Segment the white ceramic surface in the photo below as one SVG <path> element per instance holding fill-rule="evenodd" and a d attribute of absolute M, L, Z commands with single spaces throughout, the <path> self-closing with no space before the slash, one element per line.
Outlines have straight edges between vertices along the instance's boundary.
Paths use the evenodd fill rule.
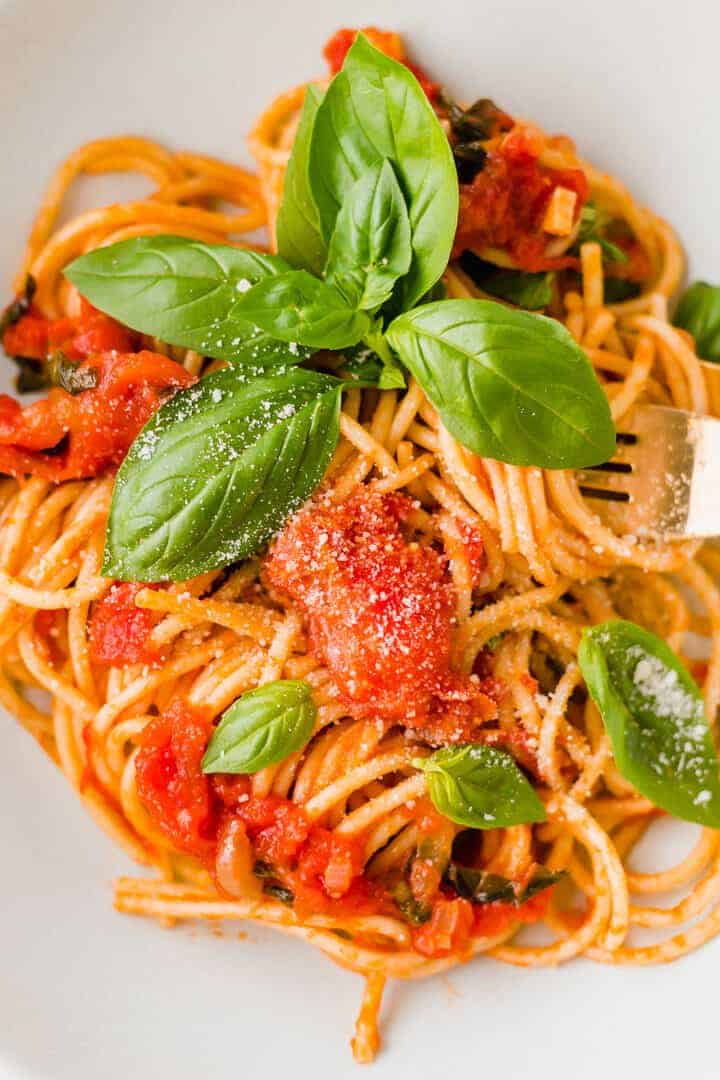
<path fill-rule="evenodd" d="M 720 136 L 717 119 L 717 45 L 720 29 L 717 0 L 544 0 L 286 0 L 273 5 L 242 0 L 40 0 L 0 3 L 0 280 L 5 296 L 38 198 L 52 167 L 83 139 L 127 131 L 150 134 L 170 143 L 247 160 L 243 136 L 268 97 L 321 69 L 321 44 L 338 25 L 387 24 L 407 32 L 416 58 L 463 97 L 491 95 L 510 110 L 574 135 L 586 154 L 622 176 L 636 193 L 678 224 L 691 253 L 693 273 L 720 278 Z M 111 878 L 131 868 L 82 811 L 61 777 L 4 714 L 0 719 L 0 1077 L 72 1080 L 277 1078 L 298 1074 L 320 1080 L 358 1076 L 347 1045 L 362 983 L 300 943 L 252 927 L 242 942 L 235 928 L 219 939 L 201 929 L 168 931 L 112 912 Z M 479 1075 L 553 1080 L 688 1076 L 700 1080 L 716 1076 L 717 979 L 719 943 L 667 969 L 612 970 L 581 963 L 555 971 L 525 972 L 481 961 L 443 980 L 392 987 L 383 1010 L 384 1050 L 372 1071 L 377 1080 Z M 669 839 L 659 846 L 663 864 L 678 853 Z"/>

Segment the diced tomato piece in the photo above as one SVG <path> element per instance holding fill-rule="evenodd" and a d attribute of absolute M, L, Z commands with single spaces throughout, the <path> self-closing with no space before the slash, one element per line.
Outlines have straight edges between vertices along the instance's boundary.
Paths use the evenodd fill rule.
<path fill-rule="evenodd" d="M 202 859 L 214 859 L 217 825 L 217 817 L 213 804 L 209 779 L 202 773 L 201 761 L 213 729 L 212 722 L 203 710 L 191 709 L 185 702 L 177 701 L 164 713 L 150 722 L 142 734 L 135 764 L 138 795 L 157 826 L 175 847 Z"/>
<path fill-rule="evenodd" d="M 358 844 L 318 826 L 314 826 L 298 860 L 297 873 L 300 879 L 307 884 L 320 883 L 331 898 L 338 898 L 348 893 L 355 879 L 362 874 L 364 862 L 362 849 Z"/>
<path fill-rule="evenodd" d="M 438 98 L 440 88 L 438 83 L 430 79 L 423 70 L 408 59 L 402 39 L 396 32 L 380 30 L 374 27 L 366 27 L 361 30 L 344 28 L 337 31 L 328 41 L 323 50 L 323 54 L 328 63 L 331 75 L 335 75 L 342 67 L 347 53 L 361 31 L 373 46 L 393 59 L 403 64 L 412 71 L 429 100 L 434 101 Z"/>
<path fill-rule="evenodd" d="M 407 542 L 400 526 L 413 507 L 409 499 L 399 494 L 381 495 L 361 486 L 341 505 L 321 496 L 289 522 L 273 546 L 265 565 L 270 584 L 288 593 L 307 615 L 312 648 L 330 669 L 350 712 L 357 716 L 371 715 L 399 721 L 425 732 L 432 741 L 467 741 L 481 722 L 494 715 L 497 708 L 480 683 L 450 670 L 450 662 L 455 599 L 444 556 L 429 546 Z"/>
<path fill-rule="evenodd" d="M 253 841 L 258 858 L 276 867 L 285 867 L 296 858 L 310 831 L 310 823 L 302 808 L 287 800 L 273 795 L 263 798 L 252 797 L 238 804 L 236 812 L 245 824 L 248 834 Z"/>
<path fill-rule="evenodd" d="M 113 584 L 106 594 L 93 606 L 89 627 L 90 649 L 92 660 L 96 663 L 119 667 L 137 663 L 154 664 L 160 660 L 160 652 L 149 647 L 148 640 L 153 629 L 163 616 L 159 613 L 143 609 L 135 605 L 135 597 L 142 588 L 157 588 L 140 583 L 118 582 Z"/>
<path fill-rule="evenodd" d="M 91 477 L 119 465 L 142 427 L 167 397 L 176 390 L 192 385 L 196 380 L 181 365 L 159 354 L 142 350 L 137 353 L 103 352 L 83 361 L 77 370 L 94 373 L 96 387 L 71 394 L 57 388 L 50 391 L 46 398 L 23 408 L 8 395 L 0 395 L 0 471 L 13 476 L 36 475 L 57 483 L 71 479 Z"/>
<path fill-rule="evenodd" d="M 469 948 L 474 921 L 473 906 L 470 901 L 462 898 L 450 899 L 441 896 L 434 904 L 430 920 L 413 932 L 413 947 L 423 955 L 433 958 L 466 952 Z"/>

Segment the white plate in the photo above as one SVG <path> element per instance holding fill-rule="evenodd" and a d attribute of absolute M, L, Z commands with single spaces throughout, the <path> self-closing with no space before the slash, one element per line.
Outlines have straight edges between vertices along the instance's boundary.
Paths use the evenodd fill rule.
<path fill-rule="evenodd" d="M 0 117 L 4 153 L 0 171 L 0 278 L 6 294 L 37 199 L 53 166 L 84 139 L 128 131 L 147 133 L 170 143 L 246 160 L 244 133 L 269 97 L 322 69 L 319 49 L 338 25 L 390 24 L 407 32 L 417 59 L 462 97 L 491 95 L 510 110 L 576 136 L 583 152 L 624 178 L 635 193 L 677 224 L 692 255 L 692 273 L 720 278 L 720 142 L 717 130 L 717 45 L 720 22 L 716 0 L 606 0 L 602 3 L 573 0 L 308 0 L 274 5 L 247 0 L 31 0 L 3 5 L 0 0 Z M 248 940 L 214 937 L 200 929 L 168 931 L 112 912 L 110 880 L 130 867 L 86 817 L 64 782 L 25 735 L 1 716 L 0 759 L 0 1077 L 86 1080 L 164 1077 L 182 1080 L 310 1074 L 318 1080 L 357 1076 L 347 1045 L 362 983 L 300 943 L 250 927 Z M 718 943 L 670 968 L 615 970 L 579 963 L 554 971 L 525 972 L 487 962 L 478 962 L 446 979 L 393 987 L 382 1016 L 385 1044 L 372 1076 L 431 1078 L 473 1075 L 553 1080 L 691 1076 L 700 1080 L 716 1075 Z"/>

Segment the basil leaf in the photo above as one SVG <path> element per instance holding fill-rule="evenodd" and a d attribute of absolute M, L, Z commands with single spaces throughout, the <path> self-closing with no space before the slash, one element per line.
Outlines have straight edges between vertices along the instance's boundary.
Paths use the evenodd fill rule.
<path fill-rule="evenodd" d="M 552 299 L 552 285 L 556 275 L 552 272 L 536 273 L 503 269 L 481 259 L 469 250 L 460 256 L 459 262 L 463 270 L 485 293 L 529 310 L 535 310 L 548 306 Z"/>
<path fill-rule="evenodd" d="M 117 475 L 107 531 L 103 574 L 119 579 L 141 581 L 184 580 L 209 570 L 226 566 L 255 552 L 309 496 L 321 480 L 339 438 L 340 380 L 296 367 L 275 376 L 248 378 L 239 367 L 229 367 L 206 377 L 192 387 L 178 393 L 153 416 L 133 444 Z"/>
<path fill-rule="evenodd" d="M 326 260 L 326 246 L 321 233 L 317 211 L 311 193 L 308 172 L 309 150 L 315 118 L 323 94 L 317 86 L 309 84 L 306 90 L 301 116 L 284 179 L 283 195 L 277 218 L 276 229 L 278 252 L 294 267 L 307 270 L 317 276 L 321 276 Z"/>
<path fill-rule="evenodd" d="M 522 887 L 505 877 L 455 863 L 451 863 L 445 874 L 445 881 L 455 889 L 458 895 L 477 904 L 500 902 L 521 905 L 534 896 L 555 884 L 563 876 L 563 872 L 553 872 L 542 866 L 536 867 L 526 885 Z"/>
<path fill-rule="evenodd" d="M 447 266 L 454 238 L 458 211 L 458 182 L 449 142 L 424 92 L 408 68 L 374 49 L 361 33 L 347 54 L 344 66 L 331 83 L 317 112 L 311 143 L 309 170 L 311 189 L 318 209 L 323 236 L 329 241 L 347 192 L 366 171 L 386 158 L 392 163 L 407 204 L 412 240 L 412 262 L 408 274 L 400 281 L 398 302 L 403 309 L 411 308 L 440 277 Z"/>
<path fill-rule="evenodd" d="M 517 901 L 520 905 L 526 902 L 534 896 L 554 885 L 565 876 L 565 871 L 551 871 L 545 867 L 539 866 L 535 870 L 527 884 L 519 893 L 517 897 Z"/>
<path fill-rule="evenodd" d="M 456 863 L 450 863 L 444 879 L 455 889 L 459 896 L 478 904 L 497 902 L 515 902 L 516 898 L 515 888 L 512 881 L 502 876 L 460 865 Z"/>
<path fill-rule="evenodd" d="M 386 158 L 369 168 L 355 183 L 346 196 L 336 220 L 329 248 L 326 276 L 327 281 L 338 289 L 352 306 L 369 311 L 378 309 L 391 295 L 395 282 L 409 270 L 412 256 L 410 225 L 403 195 L 390 162 Z"/>
<path fill-rule="evenodd" d="M 674 315 L 673 323 L 691 334 L 694 338 L 698 354 L 707 361 L 720 362 L 720 286 L 715 286 L 699 281 L 690 286 L 682 297 Z"/>
<path fill-rule="evenodd" d="M 625 279 L 607 276 L 604 280 L 604 298 L 606 303 L 618 303 L 629 299 L 633 299 L 639 296 L 641 292 L 641 288 L 638 283 Z"/>
<path fill-rule="evenodd" d="M 447 300 L 420 307 L 397 318 L 386 331 L 388 340 L 438 410 L 447 428 L 464 446 L 478 454 L 517 465 L 535 465 L 546 468 L 575 468 L 600 463 L 611 457 L 615 449 L 615 432 L 607 399 L 583 351 L 560 323 L 546 317 L 512 309 L 487 300 Z"/>
<path fill-rule="evenodd" d="M 627 253 L 619 246 L 606 238 L 602 231 L 610 221 L 609 216 L 592 203 L 587 203 L 581 210 L 578 234 L 572 250 L 578 254 L 582 244 L 588 242 L 595 242 L 600 246 L 604 260 L 618 264 L 624 264 L 629 261 Z"/>
<path fill-rule="evenodd" d="M 169 235 L 134 238 L 92 251 L 77 259 L 66 268 L 65 275 L 93 305 L 136 331 L 155 336 L 169 344 L 192 349 L 204 355 L 231 360 L 240 360 L 257 368 L 300 362 L 307 353 L 289 354 L 286 346 L 261 332 L 238 311 L 242 295 L 260 280 L 288 271 L 291 267 L 282 258 L 224 245 L 213 245 Z M 251 339 L 254 348 L 249 352 L 246 345 Z"/>
<path fill-rule="evenodd" d="M 92 367 L 82 367 L 79 361 L 71 361 L 60 351 L 56 351 L 47 362 L 47 375 L 50 385 L 57 386 L 69 394 L 74 395 L 96 387 L 98 382 L 98 371 Z"/>
<path fill-rule="evenodd" d="M 307 743 L 313 731 L 317 712 L 309 685 L 301 680 L 279 680 L 245 693 L 224 712 L 212 736 L 202 760 L 203 773 L 252 774 L 270 765 L 279 763 Z"/>
<path fill-rule="evenodd" d="M 303 270 L 296 270 L 263 280 L 246 293 L 238 306 L 238 311 L 251 322 L 261 327 L 274 338 L 295 344 L 299 343 L 316 348 L 339 349 L 357 344 L 371 326 L 368 315 L 351 308 L 339 291 Z"/>
<path fill-rule="evenodd" d="M 510 754 L 483 744 L 467 744 L 462 746 L 440 749 L 427 758 L 417 760 L 413 763 L 424 770 L 431 800 L 438 811 L 457 824 L 479 829 L 499 828 L 545 820 L 545 811 L 542 803 Z"/>
<path fill-rule="evenodd" d="M 698 687 L 670 647 L 655 635 L 629 621 L 613 620 L 584 630 L 578 656 L 581 671 L 609 734 L 616 763 L 621 774 L 655 805 L 681 819 L 720 829 L 720 766 Z"/>
<path fill-rule="evenodd" d="M 392 898 L 398 909 L 407 922 L 414 926 L 421 926 L 430 919 L 432 911 L 430 906 L 419 901 L 415 898 L 407 881 L 401 879 L 394 884 L 390 891 Z"/>
<path fill-rule="evenodd" d="M 362 342 L 361 344 L 346 352 L 342 369 L 352 380 L 368 386 L 377 387 L 383 370 L 383 362 L 374 350 Z"/>

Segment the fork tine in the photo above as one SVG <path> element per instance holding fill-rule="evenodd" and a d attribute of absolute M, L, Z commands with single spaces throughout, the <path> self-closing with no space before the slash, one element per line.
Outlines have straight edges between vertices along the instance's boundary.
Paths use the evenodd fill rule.
<path fill-rule="evenodd" d="M 720 535 L 720 420 L 662 406 L 637 407 L 618 437 L 617 452 L 610 461 L 594 467 L 577 471 L 577 476 L 582 494 L 592 501 L 592 508 L 614 531 L 645 536 L 679 537 Z"/>

